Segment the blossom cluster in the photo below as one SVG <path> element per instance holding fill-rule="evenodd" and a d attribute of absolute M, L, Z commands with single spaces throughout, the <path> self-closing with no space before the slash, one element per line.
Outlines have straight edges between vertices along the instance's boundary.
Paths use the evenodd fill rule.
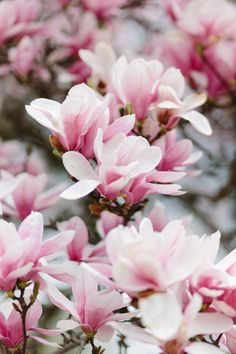
<path fill-rule="evenodd" d="M 199 176 L 198 160 L 204 155 L 184 133 L 186 128 L 201 139 L 211 139 L 212 130 L 207 111 L 212 100 L 224 96 L 233 101 L 235 97 L 235 6 L 224 0 L 169 0 L 160 4 L 176 32 L 156 34 L 139 54 L 123 55 L 112 41 L 119 16 L 129 11 L 134 17 L 136 9 L 145 5 L 145 1 L 109 0 L 55 0 L 50 2 L 31 0 L 2 0 L 0 6 L 0 74 L 5 79 L 10 77 L 31 91 L 25 103 L 26 124 L 33 125 L 31 140 L 38 138 L 41 144 L 46 147 L 44 153 L 20 140 L 0 139 L 0 351 L 23 354 L 33 353 L 32 345 L 44 345 L 53 347 L 53 353 L 66 353 L 75 348 L 81 353 L 85 346 L 91 346 L 93 354 L 103 354 L 105 344 L 120 334 L 120 345 L 130 338 L 154 347 L 163 354 L 236 353 L 236 248 L 219 260 L 221 232 L 198 236 L 193 229 L 189 217 L 171 218 L 160 200 L 181 198 L 189 190 L 183 182 Z M 60 313 L 59 320 L 54 327 L 46 319 L 51 309 Z M 45 154 L 50 156 L 45 164 Z"/>

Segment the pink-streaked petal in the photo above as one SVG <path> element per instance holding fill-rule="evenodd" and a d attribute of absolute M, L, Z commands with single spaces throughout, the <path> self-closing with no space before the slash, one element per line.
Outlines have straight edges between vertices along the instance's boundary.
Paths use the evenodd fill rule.
<path fill-rule="evenodd" d="M 135 115 L 128 115 L 117 119 L 105 130 L 104 137 L 103 136 L 104 141 L 106 141 L 110 139 L 115 135 L 118 133 L 122 133 L 121 132 L 127 135 L 132 129 L 134 125 L 135 121 Z"/>
<path fill-rule="evenodd" d="M 75 233 L 75 231 L 69 230 L 67 231 L 63 231 L 52 238 L 49 239 L 44 242 L 41 247 L 40 252 L 40 257 L 47 256 L 64 248 L 73 240 Z"/>

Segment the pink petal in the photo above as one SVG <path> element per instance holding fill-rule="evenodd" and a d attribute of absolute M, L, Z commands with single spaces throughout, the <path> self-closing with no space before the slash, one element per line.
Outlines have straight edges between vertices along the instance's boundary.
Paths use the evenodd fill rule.
<path fill-rule="evenodd" d="M 41 247 L 39 256 L 42 257 L 47 256 L 64 248 L 72 241 L 74 237 L 75 231 L 69 230 L 71 231 L 64 231 L 49 239 L 44 242 Z"/>
<path fill-rule="evenodd" d="M 110 125 L 108 127 L 105 131 L 104 136 L 104 141 L 106 141 L 110 139 L 115 135 L 118 133 L 123 133 L 126 135 L 131 131 L 134 125 L 135 121 L 135 115 L 128 115 L 117 119 Z"/>

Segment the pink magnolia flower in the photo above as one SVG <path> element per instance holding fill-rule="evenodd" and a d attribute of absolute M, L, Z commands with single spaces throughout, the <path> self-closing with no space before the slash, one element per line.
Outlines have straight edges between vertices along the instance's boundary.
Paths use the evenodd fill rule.
<path fill-rule="evenodd" d="M 42 214 L 35 212 L 29 215 L 21 224 L 17 232 L 15 225 L 0 219 L 0 288 L 7 291 L 13 288 L 17 279 L 21 279 L 28 280 L 37 279 L 38 272 L 45 272 L 50 274 L 50 265 L 45 264 L 44 258 L 50 255 L 51 257 L 58 251 L 66 247 L 72 240 L 74 236 L 74 231 L 65 231 L 58 234 L 54 237 L 43 242 L 42 240 L 44 224 Z M 59 274 L 62 270 L 58 269 Z"/>
<path fill-rule="evenodd" d="M 158 291 L 162 291 L 166 289 L 171 285 L 187 279 L 193 272 L 197 266 L 199 261 L 200 247 L 200 239 L 196 236 L 186 236 L 184 225 L 182 221 L 172 221 L 167 224 L 161 232 L 154 232 L 150 219 L 144 218 L 139 226 L 139 232 L 134 226 L 128 227 L 120 226 L 110 231 L 106 238 L 106 247 L 108 256 L 113 266 L 113 277 L 119 287 L 128 292 L 138 293 L 144 291 L 152 289 Z"/>
<path fill-rule="evenodd" d="M 229 330 L 232 326 L 232 321 L 224 315 L 216 313 L 201 313 L 202 300 L 200 296 L 195 294 L 183 312 L 182 306 L 178 300 L 177 295 L 171 292 L 153 294 L 147 297 L 139 299 L 139 305 L 142 315 L 142 323 L 149 332 L 148 333 L 143 329 L 128 325 L 128 335 L 136 339 L 147 342 L 158 344 L 165 353 L 169 353 L 184 354 L 182 353 L 195 354 L 203 353 L 210 354 L 220 354 L 224 353 L 220 349 L 213 345 L 204 343 L 198 341 L 191 343 L 191 339 L 199 335 L 220 334 Z M 112 326 L 123 333 L 125 333 L 127 324 L 117 323 Z"/>
<path fill-rule="evenodd" d="M 196 162 L 202 157 L 202 151 L 193 152 L 193 145 L 191 140 L 187 139 L 177 140 L 175 131 L 171 131 L 166 134 L 162 137 L 154 142 L 154 145 L 160 147 L 162 151 L 162 158 L 157 168 L 159 172 L 161 171 L 185 172 L 189 175 L 194 175 L 199 174 L 199 171 L 190 171 L 185 168 L 192 165 Z"/>
<path fill-rule="evenodd" d="M 70 260 L 80 262 L 105 262 L 105 246 L 103 242 L 100 242 L 96 245 L 92 245 L 88 243 L 88 239 L 89 240 L 87 227 L 82 219 L 76 216 L 71 218 L 67 221 L 61 222 L 57 224 L 59 231 L 70 230 L 74 230 L 75 234 L 74 238 L 67 248 L 67 252 Z"/>
<path fill-rule="evenodd" d="M 108 342 L 111 338 L 114 332 L 114 331 L 109 325 L 109 321 L 115 321 L 126 320 L 134 316 L 136 314 L 128 313 L 113 313 L 116 311 L 126 306 L 122 298 L 121 294 L 114 290 L 98 290 L 98 283 L 92 278 L 90 274 L 82 268 L 79 268 L 77 273 L 78 277 L 76 282 L 72 284 L 72 288 L 75 302 L 74 303 L 69 300 L 53 286 L 50 283 L 47 291 L 50 298 L 53 303 L 64 311 L 68 312 L 73 316 L 73 320 L 64 320 L 59 322 L 57 326 L 73 329 L 79 326 L 86 335 L 91 336 L 96 336 L 97 339 L 104 342 Z"/>
<path fill-rule="evenodd" d="M 128 104 L 132 104 L 132 109 L 135 114 L 137 119 L 146 119 L 150 107 L 157 99 L 157 86 L 159 83 L 163 70 L 162 64 L 156 60 L 147 61 L 141 58 L 134 59 L 128 64 L 126 57 L 122 56 L 118 60 L 113 66 L 111 75 L 112 79 L 112 91 L 116 97 L 119 103 L 125 106 Z"/>
<path fill-rule="evenodd" d="M 185 85 L 185 80 L 183 76 L 179 70 L 174 68 L 169 68 L 164 74 L 161 79 L 160 84 L 158 87 L 158 92 L 159 96 L 158 101 L 156 105 L 156 109 L 155 113 L 161 125 L 162 125 L 168 129 L 172 129 L 178 124 L 180 117 L 190 122 L 195 129 L 206 135 L 211 135 L 212 131 L 209 123 L 207 119 L 204 115 L 199 112 L 194 110 L 197 107 L 201 105 L 206 101 L 207 97 L 205 94 L 192 94 L 186 97 L 182 101 L 182 97 L 184 93 Z"/>
<path fill-rule="evenodd" d="M 218 308 L 218 310 L 224 312 L 223 309 L 230 311 L 229 306 L 227 304 L 227 297 L 230 304 L 231 291 L 235 289 L 236 283 L 236 279 L 234 270 L 235 266 L 235 250 L 233 251 L 219 262 L 214 264 L 219 249 L 220 239 L 220 233 L 217 232 L 207 237 L 205 235 L 201 240 L 201 253 L 199 257 L 199 264 L 193 273 L 190 279 L 190 289 L 193 293 L 198 292 L 203 297 L 205 305 L 213 303 L 215 308 Z M 234 311 L 231 307 L 231 315 L 233 315 Z M 225 296 L 226 302 L 221 301 Z"/>
<path fill-rule="evenodd" d="M 5 214 L 18 216 L 22 220 L 27 216 L 33 211 L 40 211 L 48 208 L 55 204 L 60 194 L 66 187 L 67 183 L 62 183 L 48 190 L 44 191 L 45 188 L 49 181 L 49 177 L 47 174 L 43 173 L 35 176 L 28 173 L 23 173 L 18 176 L 19 180 L 17 186 L 11 194 L 11 195 L 4 199 L 3 204 L 3 209 Z"/>
<path fill-rule="evenodd" d="M 4 302 L 4 303 L 0 305 L 0 341 L 8 348 L 14 349 L 20 345 L 23 341 L 22 319 L 20 313 L 16 311 L 13 307 L 11 303 Z M 42 308 L 40 303 L 37 301 L 28 309 L 26 317 L 26 330 L 28 331 L 32 330 L 33 326 L 37 323 L 40 318 L 42 314 Z"/>
<path fill-rule="evenodd" d="M 42 24 L 36 23 L 33 21 L 37 18 L 41 8 L 39 1 L 35 0 L 17 0 L 13 1 L 5 0 L 0 3 L 0 42 L 1 44 L 8 40 L 13 38 L 17 38 L 21 37 L 25 35 L 33 35 L 43 30 Z"/>
<path fill-rule="evenodd" d="M 97 86 L 101 82 L 105 84 L 109 84 L 111 77 L 111 71 L 113 66 L 117 60 L 116 55 L 112 47 L 104 42 L 99 42 L 95 47 L 94 51 L 83 49 L 79 50 L 79 55 L 83 62 L 87 64 L 92 70 L 92 74 L 90 80 Z"/>
<path fill-rule="evenodd" d="M 111 200 L 121 196 L 127 203 L 132 204 L 137 203 L 147 195 L 152 193 L 173 194 L 179 190 L 180 186 L 176 185 L 171 185 L 159 184 L 151 175 L 156 173 L 154 169 L 161 159 L 161 153 L 159 147 L 151 147 L 145 138 L 133 136 L 126 136 L 122 133 L 115 136 L 106 143 L 103 143 L 103 135 L 100 129 L 94 143 L 94 150 L 98 165 L 95 170 L 92 167 L 82 154 L 75 152 L 68 152 L 63 155 L 63 163 L 68 172 L 79 181 L 61 194 L 62 198 L 71 200 L 81 198 L 87 195 L 94 190 L 97 189 L 101 195 Z M 162 182 L 170 182 L 168 175 L 166 180 L 163 178 Z"/>
<path fill-rule="evenodd" d="M 221 293 L 219 292 L 218 296 L 214 297 L 213 306 L 218 310 L 230 317 L 236 322 L 236 304 L 235 300 L 236 290 L 236 251 L 235 249 L 226 256 L 219 262 L 214 266 L 217 271 L 222 275 L 220 279 L 221 283 L 218 281 L 219 284 L 217 284 Z M 215 284 L 218 279 L 216 277 Z"/>
<path fill-rule="evenodd" d="M 75 86 L 70 90 L 66 99 L 62 104 L 52 100 L 44 99 L 37 99 L 31 102 L 31 105 L 26 107 L 27 112 L 36 120 L 41 124 L 50 130 L 61 146 L 60 148 L 65 151 L 70 150 L 80 151 L 86 158 L 93 158 L 94 154 L 93 143 L 100 127 L 104 132 L 104 140 L 107 140 L 120 131 L 127 133 L 132 129 L 134 122 L 134 116 L 124 116 L 109 126 L 110 117 L 108 107 L 109 99 L 108 95 L 105 99 L 100 98 L 95 92 L 85 84 Z"/>
<path fill-rule="evenodd" d="M 95 13 L 97 17 L 104 18 L 106 18 L 111 15 L 114 11 L 115 10 L 122 6 L 124 6 L 127 2 L 127 0 L 82 0 L 82 5 L 88 10 Z"/>
<path fill-rule="evenodd" d="M 204 49 L 204 55 L 207 59 L 218 71 L 228 85 L 224 84 L 215 74 L 212 69 L 208 66 L 197 49 L 193 40 L 185 33 L 181 31 L 170 31 L 164 35 L 158 36 L 154 39 L 150 50 L 150 54 L 158 58 L 169 65 L 173 65 L 179 68 L 192 87 L 196 90 L 208 93 L 208 95 L 214 97 L 228 92 L 229 87 L 232 83 L 235 73 L 236 52 L 235 47 L 235 41 L 225 40 L 220 40 L 216 43 Z M 180 55 L 183 51 L 185 55 Z"/>
<path fill-rule="evenodd" d="M 10 66 L 13 72 L 14 72 L 19 76 L 26 77 L 35 67 L 35 66 L 34 62 L 38 53 L 38 49 L 35 44 L 33 40 L 29 37 L 25 36 L 26 37 L 22 38 L 17 47 L 12 48 L 9 50 L 9 54 Z"/>
<path fill-rule="evenodd" d="M 224 0 L 208 0 L 207 2 L 203 0 L 191 0 L 187 6 L 184 9 L 177 23 L 180 28 L 191 36 L 197 41 L 205 45 L 210 45 L 222 38 L 235 38 L 235 29 L 236 31 L 235 19 L 236 13 L 235 6 L 228 1 Z"/>
<path fill-rule="evenodd" d="M 69 17 L 65 16 L 62 16 L 61 12 L 58 17 L 55 18 L 56 23 L 50 23 L 52 30 L 52 34 L 55 35 L 56 40 L 61 47 L 55 52 L 54 56 L 58 56 L 63 58 L 63 52 L 66 59 L 68 56 L 76 56 L 78 59 L 78 51 L 82 48 L 91 48 L 96 42 L 98 36 L 99 38 L 99 33 L 97 20 L 94 14 L 90 12 L 81 12 L 79 8 L 75 7 L 69 7 L 67 11 L 68 11 Z M 60 21 L 58 24 L 58 20 Z"/>
<path fill-rule="evenodd" d="M 32 174 L 30 175 L 35 175 L 39 174 L 45 170 L 45 166 L 43 161 L 36 150 L 31 153 L 28 156 L 26 152 L 26 147 L 17 140 L 9 140 L 7 141 L 0 141 L 0 168 L 6 170 L 15 175 L 16 175 L 22 172 L 26 172 Z"/>

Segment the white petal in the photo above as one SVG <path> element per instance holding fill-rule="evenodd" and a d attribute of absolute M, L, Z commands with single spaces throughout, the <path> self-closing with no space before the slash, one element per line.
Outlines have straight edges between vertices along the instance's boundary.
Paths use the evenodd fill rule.
<path fill-rule="evenodd" d="M 94 180 L 90 179 L 92 180 L 86 179 L 88 180 L 82 180 L 76 183 L 64 191 L 60 196 L 60 198 L 71 200 L 75 200 L 83 197 L 87 195 L 91 192 L 99 185 L 99 181 Z"/>
<path fill-rule="evenodd" d="M 207 95 L 205 93 L 201 93 L 199 94 L 192 94 L 186 97 L 183 102 L 184 106 L 186 109 L 186 111 L 192 110 L 202 105 L 206 102 L 207 98 Z"/>
<path fill-rule="evenodd" d="M 212 334 L 218 334 L 223 333 L 227 331 L 232 327 L 233 323 L 231 319 L 224 315 L 217 313 L 199 313 L 191 324 L 189 324 L 187 328 L 188 338 L 196 336 L 194 335 L 198 335 L 205 334 L 203 335 Z"/>
<path fill-rule="evenodd" d="M 167 341 L 172 339 L 178 332 L 180 328 L 183 318 L 181 309 L 176 297 L 170 293 L 159 293 L 150 296 L 146 298 L 141 298 L 139 301 L 139 307 L 143 315 L 142 315 L 143 324 L 149 328 L 155 337 L 162 341 Z"/>
<path fill-rule="evenodd" d="M 189 346 L 185 348 L 187 353 L 190 354 L 221 354 L 225 353 L 220 350 L 220 349 L 213 345 L 204 343 L 195 342 L 189 345 Z"/>
<path fill-rule="evenodd" d="M 65 153 L 62 157 L 63 163 L 65 167 L 69 174 L 79 180 L 90 179 L 94 179 L 96 181 L 97 177 L 92 167 L 87 159 L 81 154 L 77 152 L 73 151 L 70 151 Z"/>
<path fill-rule="evenodd" d="M 210 125 L 206 117 L 199 112 L 195 111 L 191 111 L 179 115 L 181 117 L 190 122 L 194 128 L 200 132 L 205 135 L 210 135 L 212 134 L 212 130 Z"/>

